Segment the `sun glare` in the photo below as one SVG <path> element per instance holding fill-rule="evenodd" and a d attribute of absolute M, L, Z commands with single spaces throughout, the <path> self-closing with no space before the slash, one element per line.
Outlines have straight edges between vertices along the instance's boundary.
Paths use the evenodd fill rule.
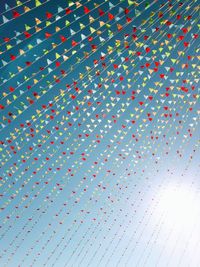
<path fill-rule="evenodd" d="M 180 230 L 181 227 L 191 228 L 191 226 L 195 223 L 197 219 L 199 220 L 200 205 L 199 199 L 199 195 L 195 192 L 194 188 L 185 185 L 179 187 L 171 185 L 165 189 L 163 194 L 162 194 L 160 203 L 160 207 L 164 213 L 165 218 L 164 220 L 165 224 L 170 225 L 174 224 L 173 225 L 173 229 L 177 228 Z"/>

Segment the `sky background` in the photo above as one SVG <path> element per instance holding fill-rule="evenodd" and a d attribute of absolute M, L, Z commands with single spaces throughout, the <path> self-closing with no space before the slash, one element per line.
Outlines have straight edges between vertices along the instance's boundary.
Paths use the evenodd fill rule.
<path fill-rule="evenodd" d="M 198 1 L 68 1 L 29 1 L 2 1 L 0 7 L 0 89 L 0 167 L 1 247 L 0 266 L 131 266 L 199 266 L 199 234 L 200 211 L 198 205 L 200 199 L 199 192 L 199 46 L 199 10 Z"/>

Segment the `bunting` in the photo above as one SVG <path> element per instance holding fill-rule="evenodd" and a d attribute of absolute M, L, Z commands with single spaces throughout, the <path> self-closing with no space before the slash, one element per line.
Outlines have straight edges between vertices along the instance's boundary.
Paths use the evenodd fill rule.
<path fill-rule="evenodd" d="M 0 266 L 131 266 L 198 266 L 200 260 L 198 247 L 200 234 L 198 229 L 200 209 L 195 203 L 199 203 L 199 114 L 200 53 L 199 42 L 199 8 L 198 0 L 186 1 L 175 0 L 171 1 L 94 0 L 66 1 L 35 0 L 19 1 L 13 0 L 2 3 L 0 10 L 0 89 L 0 175 L 1 243 Z"/>

